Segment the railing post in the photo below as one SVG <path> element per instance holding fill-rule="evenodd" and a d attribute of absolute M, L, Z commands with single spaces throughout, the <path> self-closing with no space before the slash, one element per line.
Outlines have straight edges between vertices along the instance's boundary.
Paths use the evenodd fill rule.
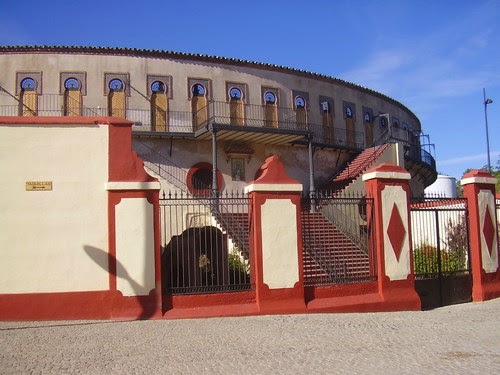
<path fill-rule="evenodd" d="M 310 212 L 315 214 L 316 210 L 316 194 L 314 178 L 314 168 L 313 155 L 314 155 L 312 142 L 313 140 L 313 136 L 314 135 L 310 134 L 308 140 L 308 149 L 309 171 L 309 184 Z"/>
<path fill-rule="evenodd" d="M 414 283 L 413 258 L 411 251 L 411 240 L 409 204 L 410 191 L 409 182 L 411 176 L 406 170 L 396 165 L 384 163 L 364 173 L 363 179 L 366 183 L 366 195 L 373 197 L 374 207 L 374 224 L 372 234 L 376 237 L 372 243 L 375 247 L 377 276 L 378 276 L 378 292 L 387 305 L 387 310 L 421 310 L 421 301 L 415 290 Z"/>
<path fill-rule="evenodd" d="M 302 185 L 297 181 L 291 178 L 286 174 L 283 163 L 276 156 L 272 156 L 267 159 L 262 167 L 263 172 L 259 178 L 246 186 L 245 193 L 249 194 L 252 200 L 251 267 L 252 283 L 255 287 L 258 307 L 261 313 L 282 313 L 305 312 L 302 249 L 301 206 L 301 195 Z"/>
<path fill-rule="evenodd" d="M 217 201 L 219 193 L 218 190 L 219 190 L 217 176 L 217 170 L 218 166 L 217 161 L 217 130 L 212 126 L 211 130 L 212 138 L 212 197 L 214 200 L 214 207 L 217 211 L 218 205 Z"/>
<path fill-rule="evenodd" d="M 496 214 L 495 191 L 496 179 L 488 172 L 479 170 L 475 170 L 465 174 L 460 182 L 463 186 L 464 194 L 467 200 L 467 207 L 469 215 L 469 221 L 470 263 L 472 274 L 472 295 L 473 301 L 482 301 L 500 297 L 500 279 L 499 256 L 498 221 Z"/>

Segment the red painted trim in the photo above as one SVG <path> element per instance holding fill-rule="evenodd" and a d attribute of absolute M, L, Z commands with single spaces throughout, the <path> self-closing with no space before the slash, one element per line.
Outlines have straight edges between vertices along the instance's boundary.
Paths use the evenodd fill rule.
<path fill-rule="evenodd" d="M 113 123 L 109 123 L 109 181 L 144 182 L 159 181 L 151 176 L 145 171 L 143 162 L 132 149 L 132 137 L 131 122 L 128 121 L 117 124 Z"/>
<path fill-rule="evenodd" d="M 285 169 L 284 165 L 281 161 L 277 156 L 271 156 L 266 159 L 264 163 L 259 169 L 256 173 L 256 180 L 249 183 L 250 184 L 275 184 L 279 185 L 286 184 L 296 184 L 301 185 L 300 182 L 288 176 Z"/>

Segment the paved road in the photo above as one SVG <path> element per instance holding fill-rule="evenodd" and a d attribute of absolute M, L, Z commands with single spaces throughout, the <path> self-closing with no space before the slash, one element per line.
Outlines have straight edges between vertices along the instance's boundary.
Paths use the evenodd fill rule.
<path fill-rule="evenodd" d="M 117 322 L 101 321 L 18 322 L 0 322 L 0 374 L 263 374 L 500 374 L 500 298 L 492 301 L 451 306 L 423 312 L 288 315 L 230 318 Z"/>

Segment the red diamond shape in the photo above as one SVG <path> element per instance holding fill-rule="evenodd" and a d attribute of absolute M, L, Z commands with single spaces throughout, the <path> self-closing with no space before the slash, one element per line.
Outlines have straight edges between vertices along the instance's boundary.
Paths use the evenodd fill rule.
<path fill-rule="evenodd" d="M 395 203 L 394 203 L 391 214 L 391 216 L 387 230 L 387 234 L 391 243 L 394 252 L 396 256 L 398 261 L 400 257 L 402 250 L 403 243 L 406 236 L 406 231 L 398 209 Z"/>
<path fill-rule="evenodd" d="M 485 211 L 485 213 L 483 225 L 483 233 L 490 256 L 491 258 L 493 250 L 493 245 L 495 233 L 495 230 L 492 218 L 491 217 L 490 210 L 487 208 Z"/>

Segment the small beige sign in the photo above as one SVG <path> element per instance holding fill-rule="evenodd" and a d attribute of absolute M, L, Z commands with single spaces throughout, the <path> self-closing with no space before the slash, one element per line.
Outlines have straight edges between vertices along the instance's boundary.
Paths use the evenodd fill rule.
<path fill-rule="evenodd" d="M 50 191 L 54 188 L 53 187 L 52 181 L 26 181 L 26 191 Z"/>

